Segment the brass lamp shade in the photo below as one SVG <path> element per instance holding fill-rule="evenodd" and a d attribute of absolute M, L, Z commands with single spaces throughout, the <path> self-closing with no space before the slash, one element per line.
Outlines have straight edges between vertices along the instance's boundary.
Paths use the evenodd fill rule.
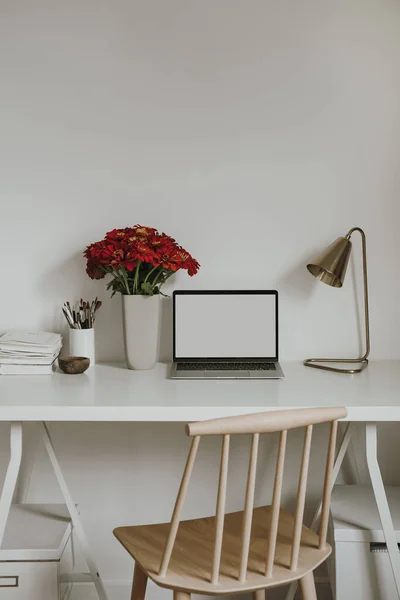
<path fill-rule="evenodd" d="M 352 244 L 349 238 L 339 237 L 323 252 L 314 259 L 307 267 L 308 271 L 319 280 L 328 285 L 338 288 L 342 287 L 344 280 L 352 248 Z"/>
<path fill-rule="evenodd" d="M 370 351 L 369 313 L 368 290 L 367 266 L 366 247 L 366 237 L 364 231 L 358 227 L 354 227 L 349 231 L 345 237 L 340 237 L 337 239 L 313 261 L 307 265 L 308 271 L 319 280 L 333 287 L 341 288 L 343 285 L 350 256 L 352 247 L 350 239 L 351 235 L 356 231 L 360 234 L 362 243 L 364 295 L 365 329 L 366 348 L 364 354 L 358 358 L 310 358 L 304 361 L 304 366 L 342 373 L 347 373 L 351 374 L 360 373 L 368 364 L 368 358 Z M 359 368 L 332 366 L 333 363 L 359 364 Z"/>

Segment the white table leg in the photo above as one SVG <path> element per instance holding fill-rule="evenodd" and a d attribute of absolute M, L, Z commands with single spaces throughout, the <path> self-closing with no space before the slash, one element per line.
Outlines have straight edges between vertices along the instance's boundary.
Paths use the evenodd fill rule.
<path fill-rule="evenodd" d="M 348 422 L 344 431 L 343 437 L 338 450 L 335 461 L 332 473 L 332 489 L 335 484 L 341 468 L 349 446 L 352 436 L 353 431 L 356 424 Z M 314 532 L 319 522 L 322 505 L 321 501 L 314 516 L 310 527 Z"/>
<path fill-rule="evenodd" d="M 11 423 L 10 434 L 10 458 L 3 487 L 2 494 L 0 500 L 0 548 L 2 545 L 5 530 L 14 494 L 16 487 L 22 459 L 22 423 L 18 422 L 14 423 Z"/>
<path fill-rule="evenodd" d="M 336 481 L 349 446 L 355 424 L 348 422 L 345 429 L 335 460 L 332 476 L 332 488 Z M 293 582 L 290 586 L 285 598 L 285 600 L 294 600 L 297 588 L 297 582 Z M 315 530 L 319 522 L 322 504 L 320 503 L 312 521 L 311 529 Z"/>
<path fill-rule="evenodd" d="M 376 423 L 366 423 L 366 452 L 367 464 L 373 490 L 387 547 L 394 578 L 398 595 L 400 599 L 400 555 L 398 549 L 397 541 L 383 482 L 377 457 L 377 427 Z"/>
<path fill-rule="evenodd" d="M 47 426 L 43 423 L 44 432 L 43 437 L 44 443 L 55 474 L 61 490 L 73 524 L 74 530 L 80 543 L 84 557 L 88 566 L 89 570 L 99 598 L 99 600 L 107 600 L 107 595 L 103 583 L 91 554 L 89 546 L 79 515 L 68 488 L 55 453 L 54 447 Z"/>
<path fill-rule="evenodd" d="M 42 441 L 42 427 L 41 423 L 24 424 L 23 433 L 24 446 L 28 447 L 30 452 L 23 452 L 21 466 L 16 491 L 12 502 L 20 504 L 24 504 L 28 502 L 28 496 L 32 478 L 34 474 L 36 466 L 41 460 L 45 452 Z"/>

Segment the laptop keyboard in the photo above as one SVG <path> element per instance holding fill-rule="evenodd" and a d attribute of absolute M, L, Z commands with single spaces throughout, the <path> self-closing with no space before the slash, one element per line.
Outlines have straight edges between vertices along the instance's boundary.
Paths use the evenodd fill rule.
<path fill-rule="evenodd" d="M 192 371 L 215 370 L 223 371 L 224 370 L 254 370 L 263 371 L 276 370 L 275 363 L 262 361 L 260 362 L 206 362 L 208 363 L 200 362 L 178 362 L 176 368 L 179 371 Z"/>

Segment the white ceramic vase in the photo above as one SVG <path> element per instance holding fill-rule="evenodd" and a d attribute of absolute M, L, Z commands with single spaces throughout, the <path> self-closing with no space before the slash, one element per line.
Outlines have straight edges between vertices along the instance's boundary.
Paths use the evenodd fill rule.
<path fill-rule="evenodd" d="M 140 295 L 122 295 L 124 340 L 126 360 L 129 369 L 142 370 L 148 370 L 154 368 L 157 361 L 159 342 L 160 302 L 160 294 L 152 296 Z"/>

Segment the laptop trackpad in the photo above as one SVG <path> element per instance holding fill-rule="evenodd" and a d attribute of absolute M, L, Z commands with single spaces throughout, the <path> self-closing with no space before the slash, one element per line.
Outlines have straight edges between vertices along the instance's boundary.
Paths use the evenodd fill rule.
<path fill-rule="evenodd" d="M 201 379 L 205 378 L 205 370 L 185 370 L 183 371 L 177 371 L 178 378 L 185 379 Z"/>
<path fill-rule="evenodd" d="M 246 370 L 211 370 L 213 369 L 207 370 L 206 368 L 205 373 L 205 377 L 211 379 L 209 378 L 222 379 L 248 379 L 250 376 L 250 372 Z"/>

